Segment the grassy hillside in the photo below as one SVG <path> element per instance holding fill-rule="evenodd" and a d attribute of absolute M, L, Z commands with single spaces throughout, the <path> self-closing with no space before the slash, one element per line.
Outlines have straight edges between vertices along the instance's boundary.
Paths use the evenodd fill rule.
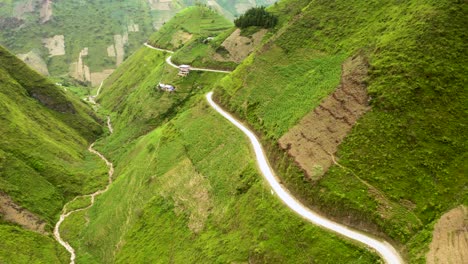
<path fill-rule="evenodd" d="M 83 57 L 84 64 L 89 67 L 91 73 L 96 73 L 91 78 L 93 83 L 98 85 L 102 77 L 98 77 L 105 69 L 115 69 L 119 59 L 107 51 L 114 50 L 125 58 L 135 51 L 151 34 L 185 7 L 197 5 L 207 5 L 210 9 L 231 19 L 253 6 L 257 4 L 268 5 L 275 1 L 246 1 L 202 1 L 184 0 L 162 1 L 141 1 L 137 0 L 119 1 L 100 0 L 87 2 L 79 1 L 14 0 L 16 1 L 3 1 L 0 5 L 0 44 L 5 46 L 17 54 L 31 53 L 42 62 L 34 65 L 45 65 L 44 73 L 48 71 L 53 77 L 68 75 L 73 64 L 77 62 L 80 53 L 83 49 L 88 48 L 88 55 Z M 50 38 L 63 36 L 64 43 L 56 40 L 51 41 L 51 46 L 55 46 L 56 52 L 62 47 L 64 52 L 50 53 L 45 43 Z M 197 23 L 191 23 L 191 28 L 197 27 Z M 90 80 L 81 80 L 88 83 Z"/>
<path fill-rule="evenodd" d="M 366 221 L 369 229 L 373 226 L 404 246 L 412 263 L 422 263 L 431 235 L 432 223 L 444 212 L 460 204 L 468 202 L 467 169 L 463 161 L 466 156 L 466 93 L 463 88 L 467 82 L 467 65 L 464 18 L 468 7 L 465 3 L 453 1 L 381 1 L 377 3 L 366 1 L 311 1 L 299 13 L 300 1 L 284 1 L 270 10 L 280 15 L 283 25 L 262 49 L 243 63 L 233 74 L 223 79 L 215 93 L 220 101 L 261 133 L 265 143 L 271 145 L 270 153 L 273 161 L 290 187 L 324 212 L 339 218 L 352 218 L 355 225 Z M 341 146 L 337 156 L 343 168 L 335 166 L 319 181 L 311 183 L 305 179 L 302 173 L 284 153 L 277 149 L 277 140 L 335 89 L 340 81 L 341 65 L 345 59 L 358 54 L 367 57 L 371 67 L 367 81 L 371 110 L 357 124 Z M 369 186 L 378 191 L 379 196 L 372 192 Z M 292 18 L 289 23 L 283 16 Z"/>
<path fill-rule="evenodd" d="M 79 194 L 90 192 L 104 183 L 106 170 L 100 160 L 87 152 L 87 145 L 103 132 L 95 116 L 92 116 L 90 108 L 71 98 L 67 94 L 32 70 L 6 50 L 0 47 L 0 103 L 2 111 L 0 122 L 0 195 L 10 197 L 14 203 L 31 212 L 45 223 L 45 232 L 51 232 L 64 203 Z M 38 262 L 57 263 L 67 258 L 63 249 L 57 245 L 50 235 L 45 236 L 22 229 L 4 221 L 8 217 L 1 215 L 0 220 L 1 245 L 0 262 L 11 263 L 11 252 L 17 252 L 16 263 Z M 37 248 L 38 242 L 45 247 Z"/>
<path fill-rule="evenodd" d="M 76 214 L 65 221 L 63 228 L 65 236 L 77 250 L 79 261 L 87 263 L 170 262 L 199 263 L 236 262 L 240 261 L 309 263 L 312 259 L 318 262 L 338 260 L 350 263 L 373 263 L 377 258 L 368 252 L 319 229 L 305 222 L 287 209 L 272 195 L 259 175 L 246 139 L 235 129 L 209 108 L 204 101 L 204 94 L 224 75 L 213 73 L 191 73 L 189 78 L 181 79 L 173 69 L 165 68 L 163 53 L 143 47 L 115 73 L 103 89 L 100 101 L 112 116 L 115 126 L 115 133 L 97 144 L 116 164 L 116 180 L 108 192 L 98 199 L 94 207 L 88 211 Z M 170 94 L 154 90 L 154 84 L 162 77 L 165 83 L 174 83 L 178 89 L 176 93 Z"/>
<path fill-rule="evenodd" d="M 258 172 L 248 143 L 241 133 L 224 120 L 205 103 L 204 94 L 226 75 L 217 73 L 191 72 L 187 78 L 177 77 L 177 70 L 166 65 L 164 61 L 167 54 L 143 47 L 125 62 L 107 81 L 98 100 L 102 106 L 101 110 L 111 115 L 115 133 L 98 142 L 97 147 L 109 156 L 116 166 L 115 181 L 107 192 L 98 198 L 94 207 L 71 216 L 62 224 L 63 235 L 77 251 L 78 261 L 86 263 L 171 262 L 197 263 L 266 262 L 292 262 L 297 263 L 322 262 L 376 263 L 377 257 L 369 252 L 305 222 L 287 209 L 273 196 Z M 176 85 L 177 91 L 172 94 L 160 91 L 154 87 L 160 82 Z"/>
<path fill-rule="evenodd" d="M 158 31 L 151 36 L 148 42 L 154 46 L 171 50 L 179 48 L 192 39 L 202 40 L 208 37 L 216 36 L 219 33 L 231 27 L 232 23 L 215 11 L 207 7 L 201 6 L 196 6 L 194 7 L 187 8 L 180 12 L 172 19 L 168 22 Z"/>

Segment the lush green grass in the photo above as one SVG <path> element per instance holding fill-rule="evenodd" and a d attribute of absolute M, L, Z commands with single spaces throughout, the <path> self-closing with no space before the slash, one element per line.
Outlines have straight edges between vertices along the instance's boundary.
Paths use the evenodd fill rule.
<path fill-rule="evenodd" d="M 366 221 L 375 225 L 389 236 L 402 244 L 406 244 L 411 262 L 422 262 L 433 223 L 442 213 L 461 203 L 468 203 L 466 169 L 463 160 L 466 156 L 466 105 L 467 61 L 463 18 L 467 8 L 466 3 L 450 1 L 382 1 L 378 3 L 366 1 L 312 1 L 300 12 L 294 11 L 295 1 L 285 1 L 271 8 L 274 13 L 285 14 L 290 18 L 295 14 L 300 14 L 289 23 L 284 19 L 280 19 L 284 25 L 260 51 L 242 64 L 233 75 L 223 79 L 216 94 L 221 102 L 260 132 L 270 148 L 274 161 L 288 185 L 305 199 L 332 215 Z M 320 100 L 335 88 L 340 76 L 339 64 L 347 57 L 359 53 L 366 55 L 371 64 L 368 82 L 372 110 L 362 118 L 341 146 L 338 156 L 341 164 L 349 169 L 332 168 L 321 181 L 311 184 L 304 180 L 301 172 L 277 149 L 275 141 L 292 127 L 305 114 L 314 108 Z M 368 182 L 384 195 L 384 204 L 391 205 L 382 212 L 380 201 L 356 176 Z M 316 80 L 292 85 L 306 76 L 309 69 Z M 306 63 L 291 63 L 299 55 L 306 56 Z M 314 68 L 313 61 L 325 62 Z"/>
<path fill-rule="evenodd" d="M 206 4 L 206 1 L 197 1 L 187 0 L 170 2 L 169 10 L 152 10 L 148 1 L 131 0 L 121 1 L 98 0 L 87 3 L 78 1 L 64 1 L 54 2 L 52 19 L 45 23 L 39 23 L 39 9 L 24 15 L 22 24 L 15 27 L 6 22 L 8 18 L 17 17 L 14 13 L 15 7 L 26 1 L 2 1 L 0 8 L 0 43 L 16 53 L 26 53 L 34 49 L 45 60 L 52 76 L 61 76 L 69 73 L 70 63 L 77 61 L 79 52 L 85 47 L 89 47 L 89 56 L 83 58 L 93 73 L 115 67 L 115 58 L 107 56 L 106 48 L 114 43 L 114 35 L 119 34 L 121 35 L 128 31 L 128 25 L 133 23 L 139 25 L 139 32 L 129 32 L 129 42 L 125 47 L 126 57 L 138 49 L 141 45 L 154 31 L 154 23 L 167 21 L 184 8 L 202 3 Z M 209 14 L 205 17 L 198 17 L 182 26 L 182 30 L 196 34 L 203 33 L 215 35 L 212 31 L 229 27 L 231 22 L 217 14 L 212 15 L 208 8 L 203 7 L 199 9 L 208 10 L 201 15 Z M 56 35 L 64 35 L 66 55 L 49 57 L 48 50 L 42 45 L 42 39 Z M 232 20 L 235 15 L 239 15 L 235 5 L 240 5 L 254 6 L 250 0 L 236 1 L 216 0 L 222 9 L 222 14 Z M 258 5 L 267 5 L 274 1 L 260 1 L 253 1 Z M 33 5 L 39 7 L 37 0 Z"/>
<path fill-rule="evenodd" d="M 233 70 L 238 64 L 232 61 L 228 61 L 224 62 L 216 60 L 212 57 L 217 53 L 223 56 L 223 49 L 221 45 L 224 40 L 231 35 L 235 28 L 231 28 L 217 35 L 213 40 L 209 41 L 204 37 L 199 37 L 190 41 L 185 45 L 181 48 L 176 51 L 172 56 L 172 61 L 178 64 L 186 64 L 190 65 L 194 67 L 203 67 L 207 68 L 218 69 Z"/>
<path fill-rule="evenodd" d="M 270 191 L 258 173 L 247 141 L 240 132 L 212 110 L 204 101 L 204 93 L 211 89 L 211 85 L 224 75 L 209 73 L 199 74 L 191 72 L 188 78 L 179 78 L 175 70 L 164 66 L 163 53 L 142 47 L 122 68 L 115 72 L 104 86 L 100 102 L 113 118 L 115 133 L 98 143 L 98 147 L 111 158 L 116 166 L 115 181 L 108 192 L 99 197 L 91 209 L 72 215 L 62 226 L 64 236 L 77 249 L 78 261 L 86 263 L 170 262 L 209 263 L 247 261 L 308 263 L 312 260 L 321 263 L 327 262 L 368 263 L 376 262 L 376 257 L 367 251 L 307 223 L 284 207 Z M 162 93 L 154 90 L 154 85 L 162 76 L 165 83 L 175 83 L 179 90 L 173 94 Z"/>
<path fill-rule="evenodd" d="M 53 4 L 53 19 L 44 24 L 39 24 L 39 11 L 29 14 L 22 28 L 9 28 L 0 31 L 0 42 L 16 53 L 25 53 L 33 49 L 40 52 L 41 56 L 46 60 L 51 75 L 56 76 L 68 73 L 71 62 L 76 62 L 80 51 L 85 47 L 89 47 L 89 56 L 84 57 L 85 63 L 90 67 L 91 71 L 96 72 L 115 67 L 115 58 L 108 57 L 106 51 L 107 47 L 113 44 L 115 34 L 124 34 L 127 30 L 127 26 L 132 21 L 139 26 L 139 32 L 129 32 L 129 44 L 126 51 L 127 55 L 137 49 L 153 31 L 151 12 L 146 4 L 139 1 L 130 1 L 120 2 L 101 0 L 89 2 L 85 4 L 79 1 L 65 2 L 57 2 Z M 42 46 L 42 38 L 55 36 L 53 35 L 65 35 L 65 43 L 66 55 L 62 56 L 48 57 L 48 50 Z M 13 6 L 8 4 L 0 8 L 0 10 L 13 10 Z M 12 12 L 8 14 L 9 16 L 13 16 Z"/>
<path fill-rule="evenodd" d="M 255 129 L 260 130 L 264 127 L 269 128 L 263 130 L 265 137 L 277 139 L 314 107 L 318 106 L 321 100 L 337 87 L 340 80 L 340 66 L 345 56 L 341 54 L 329 56 L 313 51 L 298 50 L 285 56 L 279 48 L 275 47 L 257 57 L 252 56 L 246 59 L 233 75 L 228 76 L 221 81 L 220 86 L 224 90 L 218 90 L 230 95 L 223 103 L 246 119 Z M 255 69 L 253 72 L 250 65 L 254 65 Z"/>
<path fill-rule="evenodd" d="M 68 252 L 56 242 L 53 238 L 40 235 L 34 232 L 28 231 L 16 226 L 0 223 L 0 237 L 2 238 L 0 244 L 0 263 L 16 263 L 20 264 L 39 263 L 66 263 L 69 259 Z"/>
<path fill-rule="evenodd" d="M 105 177 L 100 178 L 95 175 L 105 175 L 100 159 L 87 152 L 87 144 L 101 132 L 101 128 L 89 114 L 90 110 L 79 102 L 71 101 L 68 95 L 28 68 L 20 61 L 6 51 L 2 49 L 0 55 L 1 66 L 0 70 L 2 83 L 0 95 L 3 112 L 0 122 L 2 136 L 0 142 L 0 163 L 2 168 L 0 182 L 1 189 L 13 198 L 17 202 L 46 219 L 49 224 L 53 224 L 57 215 L 65 201 L 78 194 L 89 192 L 99 186 L 105 181 Z"/>
<path fill-rule="evenodd" d="M 88 146 L 102 131 L 95 116 L 91 116 L 91 109 L 76 100 L 31 69 L 7 51 L 0 47 L 0 107 L 2 111 L 0 118 L 0 191 L 10 197 L 18 205 L 30 211 L 46 222 L 45 232 L 51 232 L 53 227 L 64 204 L 76 195 L 92 192 L 106 183 L 106 167 L 100 159 L 86 150 Z M 63 261 L 64 253 L 60 246 L 49 235 L 42 235 L 1 223 L 0 230 L 2 240 L 0 248 L 0 263 L 54 263 Z"/>
<path fill-rule="evenodd" d="M 219 33 L 231 27 L 232 23 L 222 16 L 209 8 L 202 6 L 196 6 L 187 8 L 178 13 L 175 17 L 168 22 L 158 31 L 151 36 L 148 42 L 154 46 L 171 50 L 183 46 L 189 39 L 182 39 L 178 42 L 174 43 L 174 39 L 178 39 L 178 36 L 182 34 L 191 34 L 193 39 L 204 38 L 211 36 L 215 36 Z"/>

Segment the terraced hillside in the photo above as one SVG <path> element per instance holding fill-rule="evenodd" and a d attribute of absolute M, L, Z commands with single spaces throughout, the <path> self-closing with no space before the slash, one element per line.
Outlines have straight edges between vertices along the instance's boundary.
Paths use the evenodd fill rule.
<path fill-rule="evenodd" d="M 87 153 L 87 145 L 103 132 L 91 109 L 75 99 L 28 67 L 20 60 L 0 46 L 0 49 L 0 176 L 0 234 L 2 238 L 0 244 L 0 263 L 61 263 L 69 257 L 52 237 L 51 232 L 64 203 L 72 199 L 75 195 L 89 192 L 105 183 L 105 168 L 98 159 Z"/>
<path fill-rule="evenodd" d="M 467 168 L 464 160 L 467 154 L 466 139 L 466 105 L 467 62 L 464 19 L 468 4 L 457 1 L 381 1 L 377 3 L 368 1 L 282 1 L 269 10 L 279 15 L 282 25 L 266 44 L 239 66 L 235 72 L 222 80 L 215 92 L 219 101 L 258 131 L 269 148 L 271 160 L 283 177 L 285 183 L 313 207 L 334 218 L 393 239 L 407 255 L 411 263 L 423 263 L 432 237 L 432 229 L 435 222 L 443 213 L 468 202 Z"/>
<path fill-rule="evenodd" d="M 233 24 L 221 15 L 207 7 L 199 6 L 187 8 L 180 12 L 163 27 L 151 36 L 148 42 L 152 45 L 158 47 L 171 50 L 174 50 L 181 47 L 191 40 L 195 39 L 201 41 L 211 36 L 215 36 L 219 33 L 232 27 Z"/>
<path fill-rule="evenodd" d="M 177 76 L 177 70 L 165 64 L 166 54 L 143 46 L 119 68 L 105 84 L 98 100 L 104 110 L 111 114 L 114 125 L 114 133 L 97 144 L 113 160 L 115 167 L 115 180 L 109 191 L 98 198 L 93 208 L 76 214 L 67 219 L 62 226 L 66 238 L 76 250 L 79 262 L 89 263 L 168 262 L 198 263 L 267 262 L 282 263 L 286 262 L 301 263 L 332 261 L 354 263 L 373 263 L 377 258 L 369 252 L 307 223 L 284 207 L 265 185 L 256 168 L 252 153 L 245 138 L 207 105 L 203 96 L 225 75 L 220 73 L 192 72 L 185 78 Z M 175 85 L 176 93 L 166 93 L 155 88 L 158 82 Z"/>
<path fill-rule="evenodd" d="M 98 86 L 102 80 L 109 76 L 118 65 L 133 52 L 156 30 L 185 7 L 193 5 L 205 5 L 219 13 L 231 18 L 242 13 L 245 9 L 260 4 L 264 5 L 271 4 L 275 1 L 256 0 L 230 1 L 152 0 L 110 1 L 106 0 L 92 1 L 13 0 L 0 2 L 0 43 L 19 55 L 22 59 L 39 72 L 56 77 L 63 77 L 70 76 L 87 84 Z"/>

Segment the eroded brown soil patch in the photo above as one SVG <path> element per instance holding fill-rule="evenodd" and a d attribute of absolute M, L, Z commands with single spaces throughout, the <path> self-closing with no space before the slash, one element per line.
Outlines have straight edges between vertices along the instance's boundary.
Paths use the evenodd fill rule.
<path fill-rule="evenodd" d="M 172 38 L 171 43 L 174 47 L 179 47 L 188 42 L 193 36 L 193 35 L 187 32 L 180 30 L 174 34 Z"/>
<path fill-rule="evenodd" d="M 365 59 L 361 56 L 357 56 L 347 60 L 342 66 L 342 75 L 341 82 L 336 91 L 322 102 L 318 107 L 308 114 L 295 126 L 279 140 L 280 146 L 288 152 L 294 158 L 296 162 L 305 172 L 308 177 L 314 180 L 318 180 L 328 169 L 333 163 L 332 155 L 336 153 L 339 145 L 350 131 L 355 122 L 369 109 L 367 92 L 364 80 L 367 74 L 368 65 Z"/>
<path fill-rule="evenodd" d="M 49 51 L 49 56 L 58 56 L 65 55 L 65 46 L 64 35 L 56 35 L 51 38 L 44 38 L 42 41 L 44 45 Z"/>
<path fill-rule="evenodd" d="M 241 32 L 240 29 L 236 29 L 221 45 L 227 50 L 229 54 L 227 56 L 223 56 L 217 53 L 214 55 L 214 59 L 220 61 L 233 61 L 239 63 L 247 57 L 261 41 L 267 31 L 266 29 L 262 29 L 255 33 L 250 37 L 245 37 L 240 35 Z"/>
<path fill-rule="evenodd" d="M 91 85 L 94 87 L 98 87 L 101 83 L 103 81 L 114 72 L 114 69 L 106 69 L 101 72 L 91 72 Z"/>
<path fill-rule="evenodd" d="M 18 224 L 25 228 L 42 234 L 46 234 L 45 230 L 46 222 L 34 214 L 14 203 L 12 199 L 7 195 L 0 192 L 0 214 L 2 215 L 4 220 Z"/>
<path fill-rule="evenodd" d="M 463 205 L 462 205 L 446 213 L 439 219 L 434 228 L 433 235 L 433 239 L 430 245 L 430 250 L 426 256 L 427 262 L 429 264 L 463 264 L 468 263 L 468 207 Z"/>
<path fill-rule="evenodd" d="M 52 1 L 50 0 L 43 0 L 41 5 L 40 14 L 40 22 L 43 23 L 44 23 L 50 20 L 52 16 L 53 12 L 52 7 Z"/>

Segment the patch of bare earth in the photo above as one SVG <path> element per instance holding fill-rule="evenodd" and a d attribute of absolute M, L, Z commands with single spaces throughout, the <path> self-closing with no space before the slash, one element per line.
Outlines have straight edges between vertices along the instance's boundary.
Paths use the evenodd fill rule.
<path fill-rule="evenodd" d="M 189 159 L 185 159 L 178 164 L 174 169 L 168 172 L 160 178 L 161 194 L 165 198 L 173 200 L 175 207 L 174 211 L 178 214 L 190 213 L 188 224 L 188 226 L 194 233 L 198 233 L 203 229 L 213 204 L 209 192 L 210 185 L 208 180 L 202 175 L 197 172 Z"/>
<path fill-rule="evenodd" d="M 139 32 L 139 25 L 137 24 L 131 23 L 126 27 L 128 28 L 128 32 Z"/>
<path fill-rule="evenodd" d="M 114 43 L 116 58 L 116 66 L 119 66 L 123 61 L 125 55 L 124 44 L 125 46 L 128 42 L 128 33 L 126 33 L 122 35 L 114 35 Z"/>
<path fill-rule="evenodd" d="M 26 1 L 20 2 L 16 4 L 13 11 L 16 18 L 21 19 L 25 17 L 23 16 L 27 13 L 30 13 L 34 11 L 35 11 L 36 0 L 28 0 Z"/>
<path fill-rule="evenodd" d="M 166 11 L 171 10 L 171 6 L 172 0 L 148 0 L 149 4 L 151 8 L 151 10 L 155 10 Z"/>
<path fill-rule="evenodd" d="M 107 49 L 108 58 L 109 57 L 116 57 L 116 52 L 115 47 L 114 45 L 110 45 Z"/>
<path fill-rule="evenodd" d="M 303 169 L 308 177 L 313 180 L 319 180 L 323 175 L 334 162 L 332 157 L 336 152 L 340 144 L 349 132 L 355 123 L 365 112 L 369 110 L 367 90 L 364 82 L 368 69 L 368 65 L 365 59 L 360 56 L 356 56 L 347 60 L 342 66 L 342 73 L 341 82 L 336 91 L 323 101 L 320 105 L 307 115 L 295 126 L 282 137 L 279 140 L 279 145 L 284 149 L 294 158 L 296 163 Z"/>
<path fill-rule="evenodd" d="M 78 80 L 86 82 L 91 81 L 91 77 L 90 70 L 88 66 L 84 64 L 83 59 L 83 57 L 88 55 L 88 48 L 84 48 L 79 54 L 77 62 L 71 64 L 70 71 L 70 76 Z"/>
<path fill-rule="evenodd" d="M 38 217 L 38 216 L 32 213 L 18 205 L 14 203 L 12 199 L 7 195 L 0 192 L 0 213 L 3 217 L 4 220 L 18 224 L 25 228 L 42 234 L 46 234 L 45 230 L 46 222 Z"/>
<path fill-rule="evenodd" d="M 32 68 L 44 76 L 48 76 L 49 74 L 47 65 L 43 59 L 37 54 L 33 51 L 31 51 L 25 54 L 19 54 L 17 55 L 18 57 Z"/>
<path fill-rule="evenodd" d="M 114 72 L 114 69 L 107 69 L 100 72 L 92 72 L 91 75 L 91 85 L 94 87 L 96 87 L 100 85 L 102 81 L 103 81 Z"/>
<path fill-rule="evenodd" d="M 64 35 L 56 35 L 51 38 L 44 38 L 42 41 L 44 45 L 49 51 L 49 55 L 50 57 L 54 56 L 58 56 L 65 55 L 65 48 Z"/>
<path fill-rule="evenodd" d="M 250 37 L 245 37 L 240 35 L 241 31 L 240 29 L 237 29 L 227 38 L 225 40 L 221 45 L 223 47 L 228 51 L 228 55 L 224 56 L 215 52 L 214 59 L 218 61 L 233 61 L 239 63 L 247 57 L 260 43 L 267 31 L 266 29 L 262 29 L 255 33 Z"/>
<path fill-rule="evenodd" d="M 53 12 L 52 7 L 52 1 L 50 0 L 43 0 L 41 5 L 40 14 L 40 22 L 43 23 L 44 23 L 50 20 L 52 16 Z"/>
<path fill-rule="evenodd" d="M 432 241 L 430 245 L 430 249 L 426 257 L 427 264 L 464 264 L 468 263 L 468 206 L 462 205 L 444 214 L 437 222 L 434 228 Z"/>
<path fill-rule="evenodd" d="M 178 47 L 188 42 L 193 36 L 193 35 L 187 32 L 180 30 L 174 34 L 172 38 L 171 43 L 174 47 Z"/>

